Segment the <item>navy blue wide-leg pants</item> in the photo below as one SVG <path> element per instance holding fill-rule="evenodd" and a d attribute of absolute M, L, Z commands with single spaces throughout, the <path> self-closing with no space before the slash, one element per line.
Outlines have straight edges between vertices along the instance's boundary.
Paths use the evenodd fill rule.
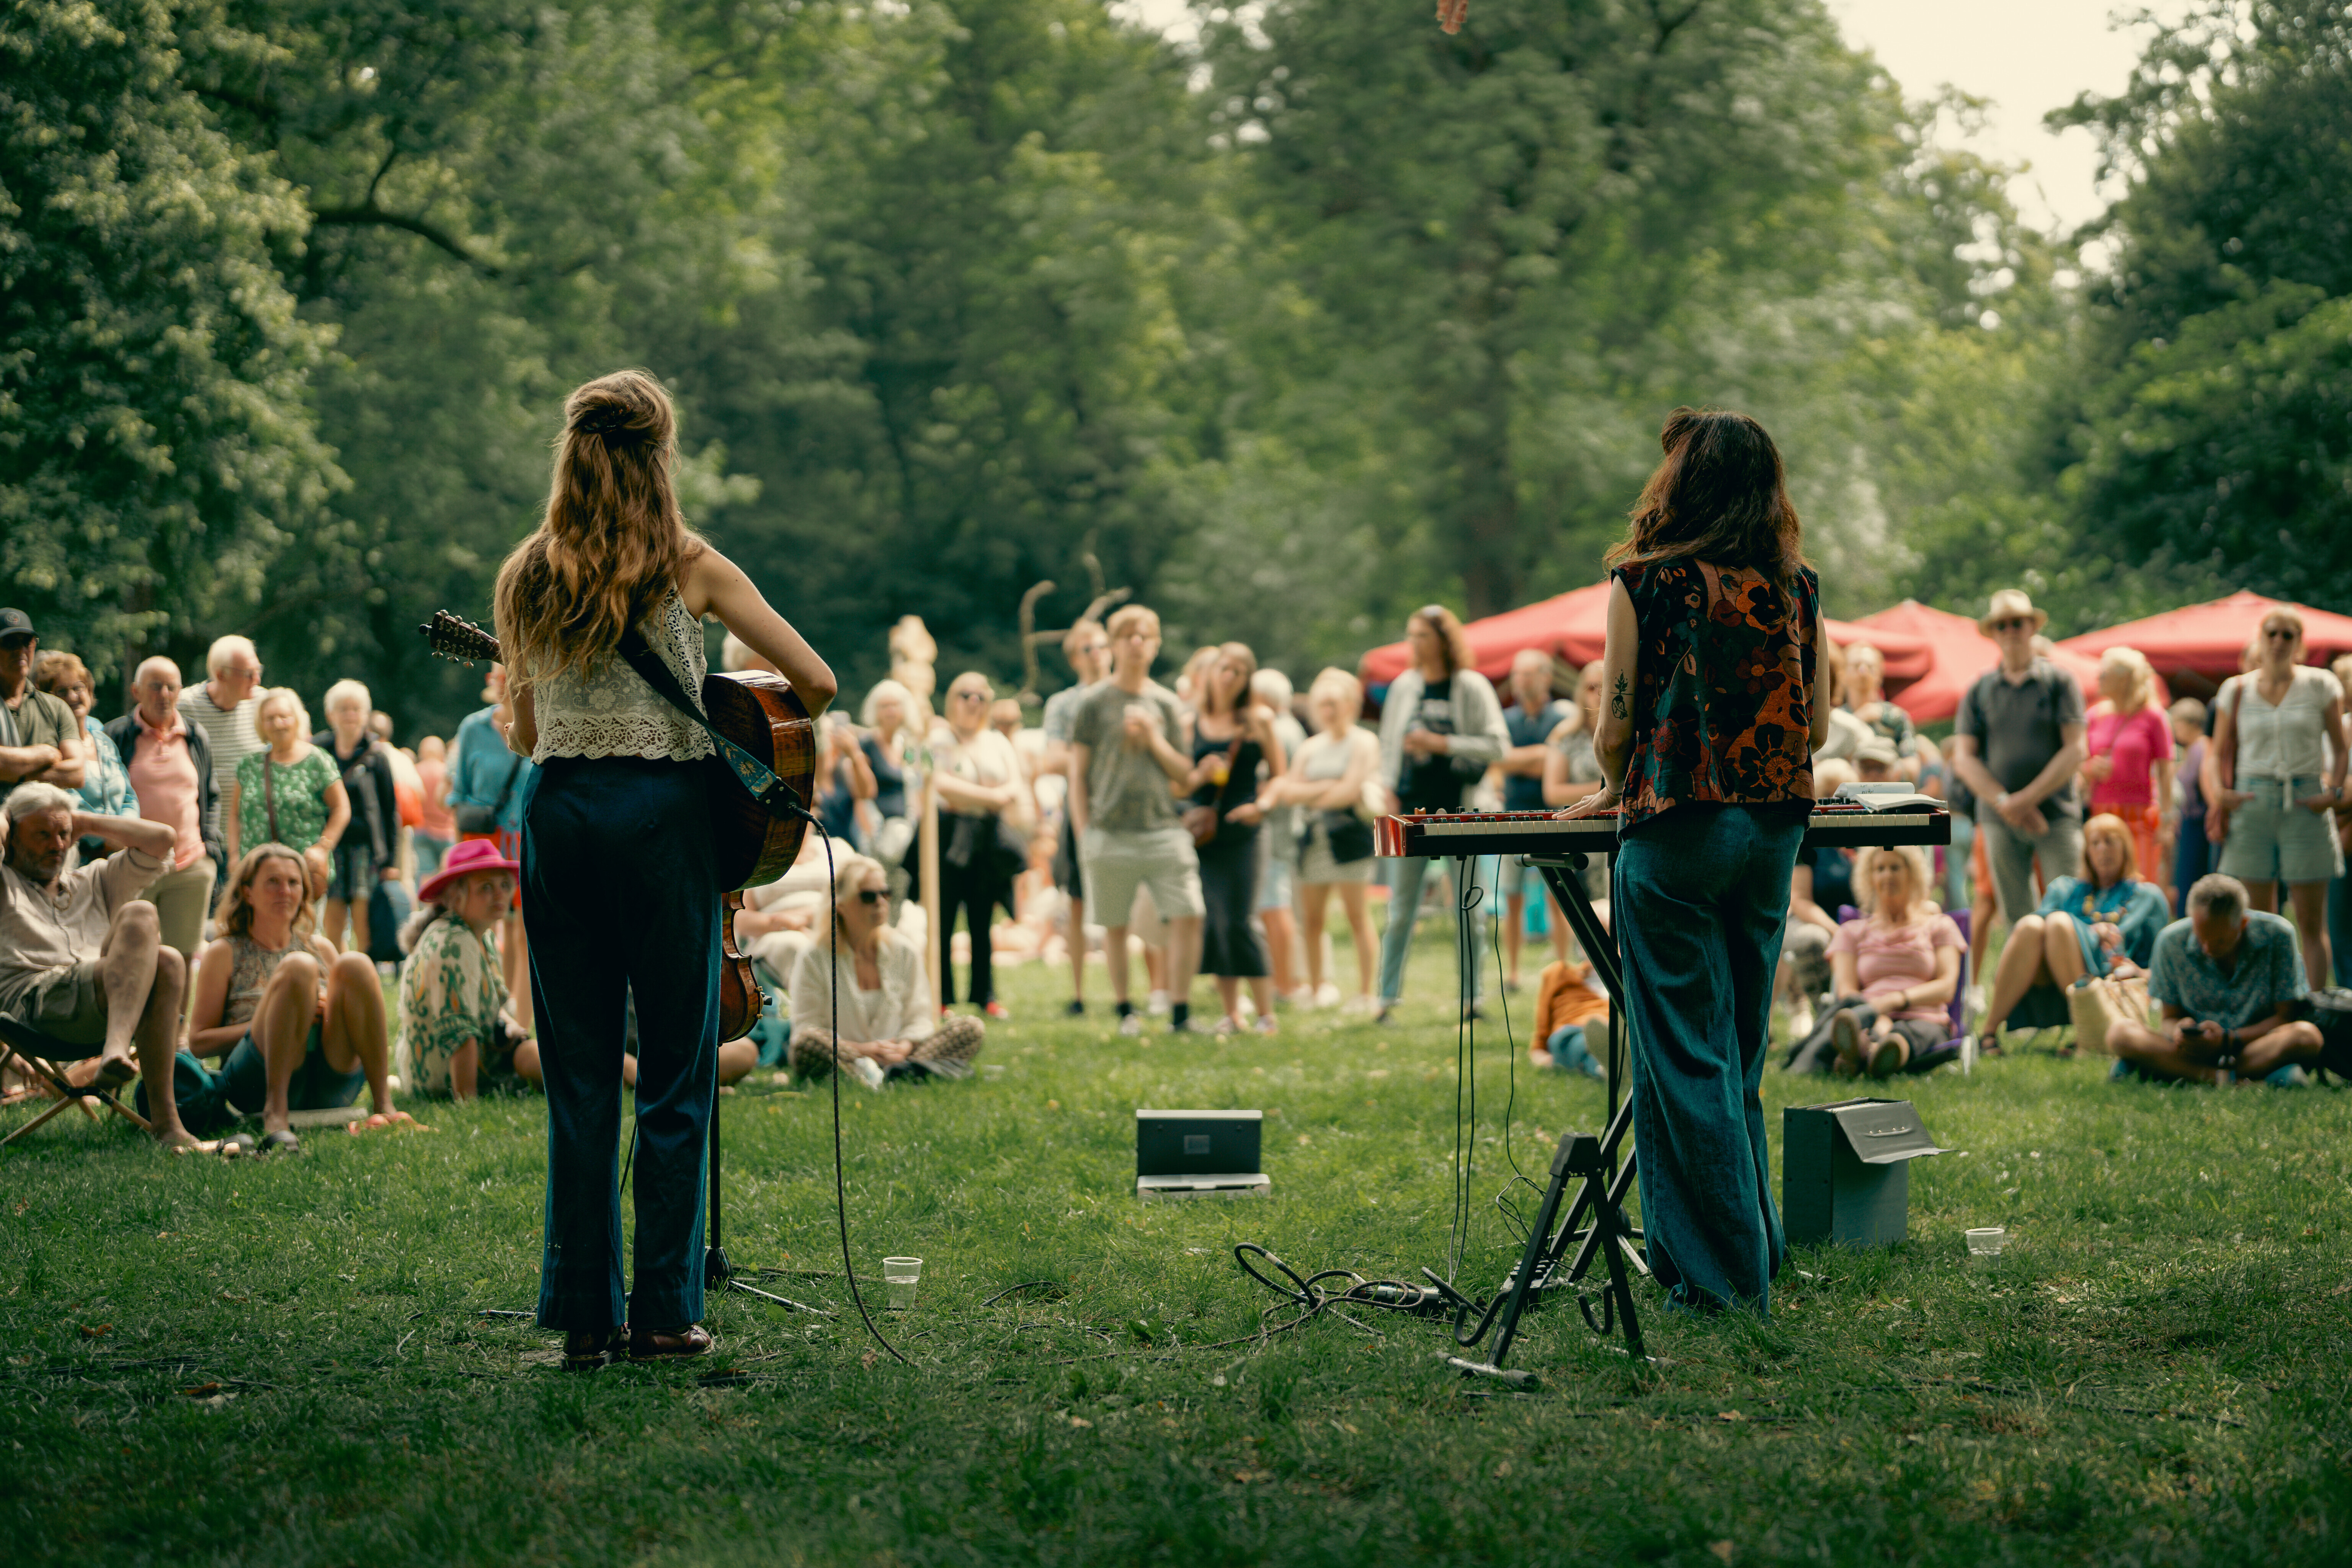
<path fill-rule="evenodd" d="M 720 935 L 713 834 L 699 765 L 667 760 L 556 758 L 536 770 L 526 789 L 522 832 L 522 906 L 529 940 L 534 1015 L 549 1108 L 549 1159 L 540 1324 L 550 1329 L 599 1331 L 623 1324 L 669 1330 L 699 1321 L 703 1311 L 702 1233 L 708 1126 L 715 1100 Z M 632 990 L 639 1020 L 633 1286 L 625 1314 L 618 1179 L 625 1009 Z"/>
<path fill-rule="evenodd" d="M 1805 813 L 1694 804 L 1675 808 L 1641 825 L 1621 842 L 1613 871 L 1612 925 L 1620 946 L 1632 1047 L 1632 1098 L 1644 1235 L 1649 1260 L 1672 1305 L 1703 1310 L 1738 1303 L 1769 1313 L 1769 1284 L 1785 1257 L 1785 1238 L 1770 1189 L 1769 1159 L 1759 1095 L 1774 977 Z"/>

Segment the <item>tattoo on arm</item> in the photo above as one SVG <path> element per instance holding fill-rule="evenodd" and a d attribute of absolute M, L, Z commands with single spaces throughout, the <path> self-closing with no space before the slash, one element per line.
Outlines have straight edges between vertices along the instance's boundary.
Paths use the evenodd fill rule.
<path fill-rule="evenodd" d="M 1612 717 L 1622 720 L 1630 717 L 1627 698 L 1627 678 L 1621 672 L 1617 677 L 1611 701 Z"/>

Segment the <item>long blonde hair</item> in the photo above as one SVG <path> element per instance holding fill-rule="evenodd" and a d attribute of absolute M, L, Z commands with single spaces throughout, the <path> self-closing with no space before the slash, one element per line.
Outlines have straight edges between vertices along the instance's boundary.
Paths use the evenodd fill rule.
<path fill-rule="evenodd" d="M 2100 658 L 2100 674 L 2103 679 L 2109 668 L 2126 671 L 2129 684 L 2124 700 L 2113 705 L 2115 713 L 2123 716 L 2135 714 L 2149 705 L 2153 693 L 2154 672 L 2146 656 L 2135 648 L 2116 645 L 2105 650 Z"/>
<path fill-rule="evenodd" d="M 587 675 L 611 655 L 625 633 L 659 602 L 704 547 L 682 517 L 674 485 L 676 417 L 669 397 L 649 373 L 627 369 L 588 382 L 569 395 L 544 520 L 509 556 L 498 575 L 495 619 L 510 682 L 525 686 L 563 669 Z"/>

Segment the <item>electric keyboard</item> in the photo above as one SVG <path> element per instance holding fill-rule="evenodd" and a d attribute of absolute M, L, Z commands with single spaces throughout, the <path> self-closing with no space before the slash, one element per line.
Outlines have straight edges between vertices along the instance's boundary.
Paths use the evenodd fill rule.
<path fill-rule="evenodd" d="M 1562 819 L 1547 813 L 1421 814 L 1384 816 L 1375 825 L 1376 854 L 1387 857 L 1456 857 L 1476 855 L 1552 855 L 1613 852 L 1617 844 L 1620 815 L 1614 811 L 1584 818 Z M 1816 802 L 1803 840 L 1805 848 L 1948 845 L 1951 821 L 1948 809 L 1908 805 L 1901 808 L 1874 810 L 1857 800 L 1834 799 Z"/>

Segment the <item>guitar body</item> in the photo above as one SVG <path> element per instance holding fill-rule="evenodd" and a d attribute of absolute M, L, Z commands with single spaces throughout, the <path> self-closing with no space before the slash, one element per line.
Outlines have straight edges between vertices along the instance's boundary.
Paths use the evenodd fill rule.
<path fill-rule="evenodd" d="M 706 802 L 714 834 L 719 887 L 723 907 L 720 1041 L 742 1037 L 761 1015 L 763 999 L 749 959 L 735 947 L 731 922 L 743 889 L 774 881 L 789 868 L 799 853 L 807 824 L 801 819 L 774 816 L 754 799 L 722 760 L 715 755 L 704 763 Z M 811 803 L 817 749 L 814 725 L 803 702 L 782 678 L 766 672 L 748 671 L 706 675 L 699 696 L 714 728 L 774 773 L 803 803 Z M 483 629 L 442 611 L 420 629 L 435 654 L 457 659 L 502 661 L 497 639 Z"/>
<path fill-rule="evenodd" d="M 782 678 L 766 672 L 748 671 L 707 675 L 699 693 L 713 726 L 784 781 L 801 801 L 811 804 L 817 750 L 814 723 L 800 699 Z M 797 857 L 808 825 L 801 819 L 773 816 L 749 794 L 720 758 L 706 762 L 706 795 L 716 839 L 720 889 L 730 891 L 768 884 L 782 877 Z"/>

